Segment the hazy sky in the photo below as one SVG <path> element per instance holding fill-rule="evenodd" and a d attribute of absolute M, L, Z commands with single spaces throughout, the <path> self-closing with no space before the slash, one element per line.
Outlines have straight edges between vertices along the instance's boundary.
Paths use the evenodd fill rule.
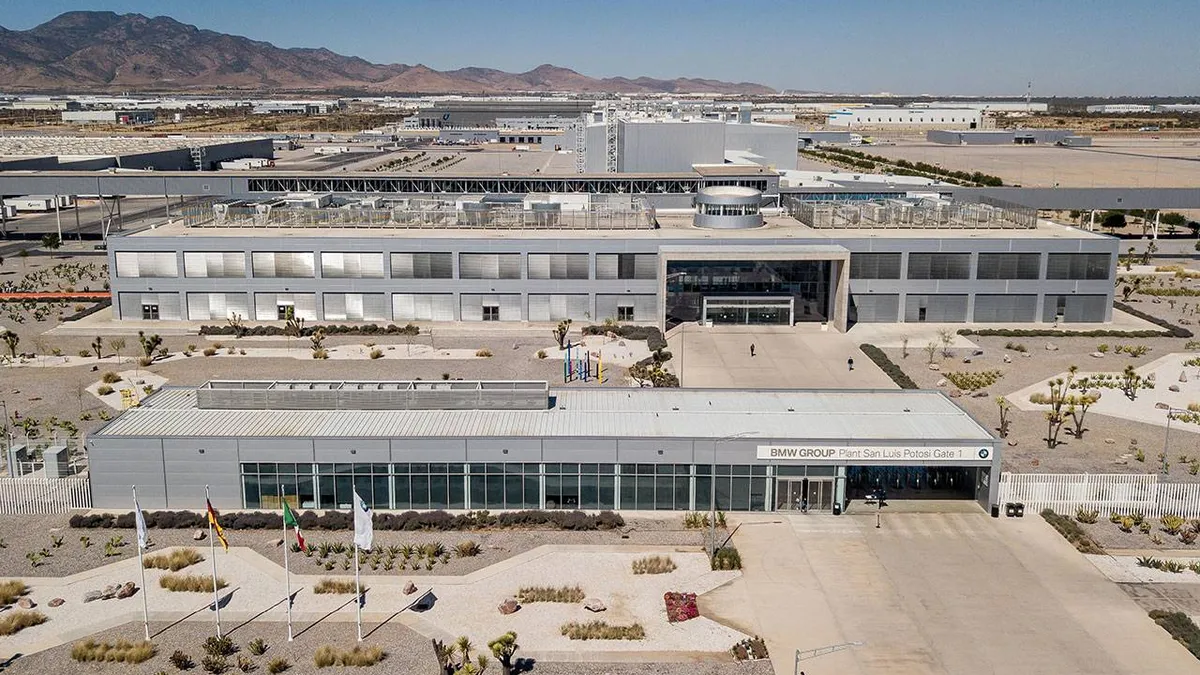
<path fill-rule="evenodd" d="M 382 1 L 245 0 L 153 1 L 0 0 L 0 26 L 24 30 L 68 10 L 93 9 L 167 15 L 199 27 L 265 40 L 284 47 L 322 47 L 381 63 L 422 63 L 439 70 L 478 65 L 520 72 L 547 62 L 593 76 L 701 77 L 762 83 L 772 87 L 837 92 L 1023 95 L 1031 79 L 1035 95 L 1200 95 L 1200 0 L 842 0 L 821 2 L 629 0 Z"/>

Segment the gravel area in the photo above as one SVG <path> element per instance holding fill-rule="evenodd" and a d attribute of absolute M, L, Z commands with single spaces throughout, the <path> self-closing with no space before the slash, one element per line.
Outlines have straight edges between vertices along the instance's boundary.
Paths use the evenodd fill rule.
<path fill-rule="evenodd" d="M 1200 584 L 1200 575 L 1188 569 L 1175 573 L 1137 566 L 1135 556 L 1115 556 L 1085 555 L 1087 559 L 1110 580 L 1116 583 L 1147 583 Z M 1173 558 L 1169 555 L 1156 557 L 1163 560 L 1175 560 L 1186 565 L 1195 560 L 1190 558 Z"/>
<path fill-rule="evenodd" d="M 654 545 L 703 546 L 704 534 L 697 530 L 683 530 L 681 516 L 669 519 L 647 518 L 627 519 L 625 529 L 620 531 L 492 530 L 453 532 L 408 532 L 376 531 L 375 540 L 379 547 L 441 542 L 450 550 L 461 541 L 474 540 L 484 549 L 479 556 L 464 558 L 451 557 L 448 564 L 436 564 L 434 570 L 398 569 L 401 558 L 397 558 L 393 571 L 384 571 L 385 555 L 378 570 L 371 570 L 369 557 L 362 557 L 361 574 L 390 576 L 459 575 L 469 573 L 536 547 L 548 544 L 597 545 Z M 7 516 L 0 520 L 0 540 L 6 547 L 0 550 L 0 576 L 41 577 L 61 577 L 93 569 L 109 563 L 136 557 L 136 532 L 131 529 L 73 529 L 68 526 L 68 516 Z M 282 549 L 275 545 L 283 533 L 272 530 L 226 530 L 231 545 L 249 547 L 266 557 L 282 564 Z M 150 529 L 150 538 L 157 549 L 173 546 L 194 546 L 207 556 L 208 541 L 192 541 L 193 530 Z M 293 572 L 305 574 L 342 574 L 345 555 L 331 554 L 326 560 L 335 562 L 333 570 L 326 572 L 315 553 L 311 558 L 296 554 L 289 557 Z M 315 549 L 323 541 L 349 543 L 352 533 L 312 530 L 305 533 L 307 543 Z M 52 553 L 37 568 L 32 567 L 24 555 L 44 549 Z M 115 549 L 118 555 L 105 557 L 105 544 L 113 535 L 122 537 L 125 545 Z M 63 538 L 62 548 L 54 548 L 52 540 L 56 535 Z M 80 539 L 89 536 L 91 545 L 85 549 Z"/>
<path fill-rule="evenodd" d="M 1128 533 L 1121 531 L 1117 525 L 1108 521 L 1108 514 L 1101 514 L 1100 520 L 1093 524 L 1078 523 L 1097 542 L 1106 549 L 1177 551 L 1189 552 L 1200 555 L 1200 544 L 1185 545 L 1176 537 L 1160 530 L 1157 518 L 1148 519 L 1154 527 L 1150 534 L 1143 534 L 1137 528 Z M 1153 543 L 1155 534 L 1161 543 Z M 1073 518 L 1074 514 L 1063 514 Z"/>

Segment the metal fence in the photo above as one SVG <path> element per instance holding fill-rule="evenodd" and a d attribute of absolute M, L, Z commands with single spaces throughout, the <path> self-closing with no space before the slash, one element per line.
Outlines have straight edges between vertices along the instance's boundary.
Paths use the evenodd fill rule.
<path fill-rule="evenodd" d="M 1002 473 L 1000 480 L 1000 503 L 1021 502 L 1035 512 L 1048 508 L 1065 515 L 1073 514 L 1079 508 L 1099 511 L 1103 515 L 1113 512 L 1128 514 L 1136 512 L 1152 517 L 1171 514 L 1189 518 L 1200 518 L 1200 483 L 1161 483 L 1158 475 L 1134 474 L 1022 474 Z"/>
<path fill-rule="evenodd" d="M 42 515 L 67 513 L 72 510 L 91 508 L 92 501 L 88 474 L 86 472 L 79 475 L 56 479 L 35 475 L 20 477 L 0 477 L 0 515 Z"/>

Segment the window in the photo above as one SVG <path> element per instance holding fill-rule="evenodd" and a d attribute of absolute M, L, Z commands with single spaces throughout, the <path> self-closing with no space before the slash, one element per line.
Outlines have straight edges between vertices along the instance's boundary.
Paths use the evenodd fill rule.
<path fill-rule="evenodd" d="M 602 280 L 633 279 L 656 279 L 658 263 L 657 254 L 642 254 L 625 253 L 621 254 L 596 254 L 596 278 Z"/>
<path fill-rule="evenodd" d="M 970 253 L 910 253 L 908 257 L 908 270 L 907 279 L 914 280 L 965 279 L 970 278 Z"/>
<path fill-rule="evenodd" d="M 482 308 L 482 321 L 500 321 L 500 307 L 497 305 L 484 305 Z"/>
<path fill-rule="evenodd" d="M 634 305 L 617 305 L 617 320 L 623 322 L 634 321 Z"/>
<path fill-rule="evenodd" d="M 1040 253 L 979 253 L 976 279 L 1009 280 L 1027 279 L 1034 280 L 1040 277 Z"/>
<path fill-rule="evenodd" d="M 322 278 L 369 278 L 376 279 L 383 278 L 383 253 L 333 253 L 321 253 Z"/>
<path fill-rule="evenodd" d="M 279 304 L 277 307 L 277 319 L 285 321 L 294 318 L 295 314 L 295 307 L 291 304 Z"/>
<path fill-rule="evenodd" d="M 284 278 L 311 278 L 315 277 L 314 261 L 315 255 L 311 252 L 252 252 L 252 259 L 253 276 L 267 278 L 277 277 Z"/>
<path fill-rule="evenodd" d="M 620 469 L 620 496 L 622 509 L 647 510 L 688 510 L 690 503 L 691 466 L 687 464 L 621 464 Z"/>
<path fill-rule="evenodd" d="M 115 257 L 117 276 L 127 278 L 169 278 L 178 276 L 177 260 L 175 252 L 126 252 L 116 252 Z"/>
<path fill-rule="evenodd" d="M 242 278 L 246 277 L 245 268 L 245 254 L 241 252 L 184 252 L 184 258 L 185 276 L 197 278 Z"/>
<path fill-rule="evenodd" d="M 467 279 L 521 279 L 520 261 L 520 254 L 514 253 L 499 254 L 492 253 L 460 253 L 460 278 Z"/>
<path fill-rule="evenodd" d="M 853 253 L 850 260 L 850 279 L 900 279 L 900 271 L 901 253 Z"/>
<path fill-rule="evenodd" d="M 528 279 L 589 279 L 589 274 L 588 254 L 574 254 L 556 253 L 552 254 L 538 253 L 530 253 L 528 257 Z"/>
<path fill-rule="evenodd" d="M 1050 253 L 1048 258 L 1046 279 L 1069 280 L 1107 280 L 1110 274 L 1111 266 L 1111 255 L 1106 253 L 1102 254 L 1072 253 Z"/>
<path fill-rule="evenodd" d="M 453 277 L 452 253 L 391 253 L 391 272 L 392 278 L 420 278 L 449 279 Z"/>
<path fill-rule="evenodd" d="M 160 316 L 159 305 L 155 304 L 142 304 L 142 320 L 159 320 Z"/>

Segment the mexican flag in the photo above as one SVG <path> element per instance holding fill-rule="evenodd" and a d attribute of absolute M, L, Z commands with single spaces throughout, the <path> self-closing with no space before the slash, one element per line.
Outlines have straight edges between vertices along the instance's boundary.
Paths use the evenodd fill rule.
<path fill-rule="evenodd" d="M 298 519 L 295 514 L 290 508 L 287 502 L 283 500 L 283 520 L 285 527 L 290 527 L 294 528 L 298 545 L 302 551 L 306 551 L 306 546 Z"/>

